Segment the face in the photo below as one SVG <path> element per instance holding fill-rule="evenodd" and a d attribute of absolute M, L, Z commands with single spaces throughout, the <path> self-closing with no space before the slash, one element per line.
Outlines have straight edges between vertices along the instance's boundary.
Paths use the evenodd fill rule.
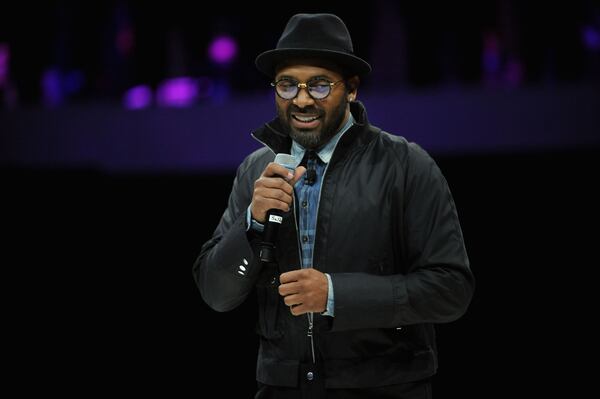
<path fill-rule="evenodd" d="M 305 83 L 317 79 L 332 82 L 337 82 L 331 89 L 330 93 L 326 98 L 318 100 L 311 97 L 308 93 L 306 88 L 299 89 L 296 97 L 290 100 L 284 99 L 275 94 L 278 117 L 290 137 L 304 147 L 310 149 L 316 149 L 329 141 L 337 132 L 349 116 L 348 95 L 343 78 L 340 74 L 320 67 L 307 65 L 294 65 L 285 67 L 279 70 L 274 80 L 277 81 L 283 78 L 296 82 Z"/>

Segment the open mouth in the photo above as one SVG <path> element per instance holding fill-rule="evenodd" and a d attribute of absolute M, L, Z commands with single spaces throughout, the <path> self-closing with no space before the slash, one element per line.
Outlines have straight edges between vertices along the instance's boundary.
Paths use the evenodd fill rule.
<path fill-rule="evenodd" d="M 296 115 L 292 115 L 292 117 L 299 121 L 304 123 L 308 123 L 313 121 L 319 118 L 319 116 L 308 116 L 300 115 L 294 114 Z"/>
<path fill-rule="evenodd" d="M 291 114 L 292 123 L 295 127 L 307 129 L 308 128 L 313 128 L 319 125 L 320 121 L 319 120 L 321 115 Z"/>

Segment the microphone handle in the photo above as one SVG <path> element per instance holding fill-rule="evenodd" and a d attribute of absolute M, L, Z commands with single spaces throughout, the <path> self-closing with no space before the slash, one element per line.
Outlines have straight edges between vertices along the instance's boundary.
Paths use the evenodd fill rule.
<path fill-rule="evenodd" d="M 279 227 L 283 221 L 283 211 L 276 209 L 270 209 L 267 213 L 267 218 L 266 222 L 270 227 L 264 231 L 263 241 L 269 243 L 274 243 L 278 233 Z"/>

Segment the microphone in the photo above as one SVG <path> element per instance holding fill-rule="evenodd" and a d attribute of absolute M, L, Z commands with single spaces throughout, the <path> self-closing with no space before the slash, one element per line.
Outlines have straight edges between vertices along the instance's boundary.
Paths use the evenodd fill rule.
<path fill-rule="evenodd" d="M 283 214 L 284 212 L 278 209 L 270 209 L 267 213 L 266 223 L 265 224 L 263 234 L 263 239 L 259 246 L 260 249 L 259 254 L 260 261 L 266 263 L 271 263 L 275 262 L 275 242 L 279 228 L 283 221 Z M 290 172 L 294 173 L 296 163 L 296 159 L 292 155 L 283 153 L 278 153 L 275 158 L 274 162 L 287 168 Z"/>
<path fill-rule="evenodd" d="M 307 171 L 305 172 L 304 179 L 304 183 L 312 186 L 316 182 L 317 174 L 314 165 L 316 157 L 316 154 L 314 150 L 308 150 L 306 154 L 306 164 L 301 163 L 307 167 Z"/>
<path fill-rule="evenodd" d="M 312 168 L 311 168 L 306 171 L 304 179 L 305 184 L 309 185 L 313 185 L 315 182 L 317 177 L 316 170 Z"/>

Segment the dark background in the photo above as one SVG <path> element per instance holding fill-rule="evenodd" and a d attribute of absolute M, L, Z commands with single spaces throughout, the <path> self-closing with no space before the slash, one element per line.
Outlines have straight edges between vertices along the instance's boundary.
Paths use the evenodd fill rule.
<path fill-rule="evenodd" d="M 15 202 L 4 205 L 9 212 L 9 253 L 16 250 L 7 268 L 21 283 L 13 291 L 15 279 L 8 278 L 10 311 L 15 310 L 14 319 L 6 328 L 16 334 L 16 368 L 58 392 L 161 392 L 171 397 L 216 387 L 224 395 L 251 397 L 256 349 L 254 298 L 230 313 L 216 313 L 205 305 L 191 279 L 191 266 L 203 241 L 210 235 L 226 202 L 231 180 L 231 175 L 108 175 L 92 171 L 18 170 L 3 179 Z M 471 308 L 462 319 L 438 328 L 440 370 L 434 382 L 436 397 L 506 397 L 524 391 L 534 397 L 543 392 L 571 392 L 583 388 L 569 384 L 580 372 L 578 359 L 586 357 L 594 340 L 591 325 L 595 236 L 593 226 L 597 218 L 598 193 L 594 186 L 597 151 L 576 153 L 528 154 L 505 156 L 439 157 L 438 161 L 452 186 L 477 284 Z"/>
<path fill-rule="evenodd" d="M 21 3 L 0 14 L 0 42 L 10 45 L 10 75 L 0 90 L 2 217 L 5 274 L 7 378 L 22 394 L 42 392 L 73 396 L 154 394 L 166 397 L 192 395 L 236 397 L 253 397 L 256 347 L 254 297 L 231 313 L 217 313 L 205 306 L 190 271 L 202 243 L 210 237 L 225 207 L 237 163 L 254 147 L 243 142 L 224 163 L 209 164 L 222 149 L 236 146 L 214 127 L 237 123 L 234 132 L 242 137 L 256 127 L 246 104 L 262 96 L 265 82 L 252 67 L 255 54 L 273 47 L 288 17 L 296 11 L 334 11 L 348 23 L 358 53 L 373 62 L 374 74 L 363 83 L 365 103 L 386 104 L 384 95 L 404 94 L 406 102 L 420 104 L 406 116 L 406 108 L 390 101 L 383 111 L 399 119 L 378 117 L 392 133 L 407 132 L 446 114 L 436 111 L 448 93 L 466 102 L 475 91 L 489 107 L 484 116 L 468 105 L 442 131 L 413 134 L 411 139 L 436 138 L 445 144 L 430 151 L 444 172 L 455 198 L 477 286 L 470 309 L 460 321 L 438 326 L 439 371 L 434 381 L 435 398 L 466 398 L 556 395 L 579 397 L 587 378 L 583 363 L 594 347 L 593 270 L 597 265 L 598 148 L 598 49 L 594 34 L 600 31 L 599 4 L 589 1 L 559 3 L 495 1 L 480 5 L 420 5 L 379 1 L 357 11 L 338 1 L 325 8 L 308 1 L 299 9 L 276 4 L 251 17 L 242 9 L 209 11 L 173 0 L 167 4 L 147 5 L 141 2 L 106 2 L 82 5 L 74 2 Z M 229 97 L 220 105 L 202 98 L 184 109 L 164 109 L 154 104 L 140 113 L 122 110 L 121 97 L 126 88 L 143 83 L 155 88 L 165 78 L 180 76 L 222 77 L 231 86 Z M 150 136 L 136 153 L 136 142 L 157 114 L 163 144 L 171 138 L 182 148 L 198 142 L 183 140 L 181 119 L 201 137 L 200 162 L 181 165 L 174 158 L 160 158 L 161 142 Z M 85 83 L 58 102 L 47 102 L 39 79 L 50 65 L 63 72 L 79 71 Z M 205 49 L 215 31 L 230 31 L 239 41 L 240 52 L 234 63 L 223 69 L 206 60 Z M 119 58 L 111 50 L 115 15 L 125 15 L 135 28 L 135 46 L 128 56 Z M 499 68 L 485 69 L 484 45 L 488 32 L 495 32 L 501 43 Z M 194 119 L 205 105 L 239 118 Z M 77 139 L 63 136 L 70 123 L 90 119 Z M 111 150 L 125 142 L 131 144 L 118 154 L 138 160 L 131 166 Z M 179 56 L 167 57 L 175 36 L 180 38 Z M 102 133 L 111 138 L 104 147 L 94 147 Z M 489 123 L 489 130 L 474 128 L 473 120 Z M 94 157 L 76 158 L 80 148 Z"/>

